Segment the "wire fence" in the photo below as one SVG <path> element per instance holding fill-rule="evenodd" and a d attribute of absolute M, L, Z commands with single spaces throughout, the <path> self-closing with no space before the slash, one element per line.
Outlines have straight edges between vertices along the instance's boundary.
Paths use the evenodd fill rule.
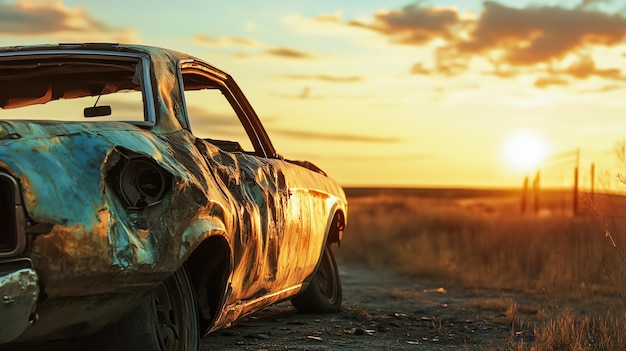
<path fill-rule="evenodd" d="M 591 163 L 588 169 L 581 170 L 580 163 L 580 148 L 551 155 L 538 170 L 537 168 L 531 183 L 530 176 L 526 176 L 524 180 L 520 207 L 521 213 L 538 213 L 549 207 L 552 211 L 557 210 L 577 216 L 588 209 L 587 201 L 581 201 L 581 193 L 584 193 L 585 200 L 589 200 L 593 203 L 595 196 L 595 164 Z M 550 192 L 550 196 L 546 196 L 546 191 L 542 189 L 542 183 L 549 184 L 554 189 Z"/>

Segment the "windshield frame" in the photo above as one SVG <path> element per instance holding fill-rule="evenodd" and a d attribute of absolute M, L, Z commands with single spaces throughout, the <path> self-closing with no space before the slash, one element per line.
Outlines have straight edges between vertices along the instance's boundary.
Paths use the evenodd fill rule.
<path fill-rule="evenodd" d="M 116 61 L 124 61 L 124 59 L 137 60 L 141 65 L 140 83 L 143 99 L 143 103 L 144 121 L 125 121 L 129 123 L 140 125 L 144 127 L 152 127 L 157 124 L 157 120 L 155 112 L 155 103 L 151 78 L 151 65 L 149 56 L 145 53 L 131 52 L 123 52 L 100 50 L 60 49 L 51 49 L 49 50 L 25 51 L 10 51 L 0 52 L 0 66 L 3 62 L 12 61 L 18 61 L 24 59 L 41 59 L 42 61 L 48 59 L 61 60 L 65 58 L 73 60 L 84 58 L 84 59 L 110 61 L 114 63 Z M 88 119 L 78 123 L 91 123 Z M 119 120 L 115 122 L 125 122 Z"/>

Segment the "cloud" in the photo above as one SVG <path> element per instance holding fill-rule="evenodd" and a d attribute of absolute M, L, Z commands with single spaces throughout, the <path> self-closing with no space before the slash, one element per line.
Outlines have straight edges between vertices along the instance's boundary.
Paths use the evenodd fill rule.
<path fill-rule="evenodd" d="M 289 94 L 285 93 L 280 93 L 276 92 L 272 94 L 278 97 L 287 99 L 308 100 L 340 99 L 360 100 L 373 98 L 373 95 L 361 94 L 331 94 L 325 95 L 312 93 L 312 87 L 306 86 L 296 93 Z"/>
<path fill-rule="evenodd" d="M 298 98 L 303 99 L 305 99 L 309 98 L 310 94 L 310 87 L 305 87 L 302 91 L 298 97 Z"/>
<path fill-rule="evenodd" d="M 543 89 L 552 86 L 556 85 L 561 86 L 565 86 L 570 85 L 568 81 L 563 79 L 550 77 L 546 77 L 544 78 L 539 78 L 534 82 L 535 87 Z"/>
<path fill-rule="evenodd" d="M 364 79 L 359 76 L 333 76 L 321 74 L 315 75 L 291 74 L 284 77 L 292 80 L 316 80 L 333 83 L 351 83 L 360 82 Z"/>
<path fill-rule="evenodd" d="M 377 143 L 396 143 L 402 140 L 398 138 L 392 138 L 346 134 L 336 134 L 315 132 L 294 130 L 278 129 L 273 129 L 272 133 L 294 138 L 313 139 L 318 140 L 331 141 L 354 142 Z"/>
<path fill-rule="evenodd" d="M 624 78 L 621 73 L 621 70 L 616 68 L 612 69 L 598 69 L 595 64 L 595 63 L 591 58 L 587 56 L 588 57 L 582 57 L 579 61 L 572 64 L 560 73 L 566 74 L 575 77 L 579 79 L 584 79 L 588 78 L 592 76 L 596 76 L 609 79 L 619 80 L 623 80 Z"/>
<path fill-rule="evenodd" d="M 406 44 L 423 44 L 435 38 L 454 39 L 453 27 L 461 20 L 455 8 L 432 8 L 422 7 L 416 4 L 406 6 L 399 10 L 375 13 L 374 19 L 374 23 L 368 24 L 363 22 L 355 21 L 348 22 L 350 25 L 369 29 L 377 31 L 391 37 L 394 41 Z M 320 19 L 329 21 L 334 18 L 324 17 Z"/>
<path fill-rule="evenodd" d="M 242 37 L 223 36 L 221 37 L 211 37 L 201 33 L 194 37 L 194 42 L 201 45 L 205 45 L 227 47 L 235 47 L 248 52 L 241 52 L 233 54 L 234 58 L 245 59 L 252 58 L 263 54 L 281 58 L 301 60 L 313 60 L 317 58 L 315 55 L 294 49 L 285 47 L 271 47 L 265 43 L 253 39 Z M 256 47 L 256 50 L 251 51 L 246 49 L 251 49 Z"/>
<path fill-rule="evenodd" d="M 532 7 L 521 9 L 507 7 L 494 2 L 485 2 L 482 15 L 475 24 L 475 28 L 471 31 L 469 40 L 461 40 L 455 45 L 459 53 L 476 55 L 489 53 L 495 50 L 503 50 L 503 55 L 499 59 L 511 65 L 530 65 L 543 62 L 548 62 L 552 59 L 560 59 L 572 52 L 589 45 L 615 45 L 623 41 L 626 30 L 626 17 L 581 9 L 569 9 L 558 7 Z"/>
<path fill-rule="evenodd" d="M 219 46 L 240 46 L 251 47 L 259 45 L 255 40 L 247 38 L 235 37 L 219 37 L 215 38 L 213 37 L 209 37 L 204 34 L 199 34 L 194 38 L 194 42 L 204 45 Z"/>
<path fill-rule="evenodd" d="M 432 70 L 425 68 L 424 63 L 425 62 L 419 62 L 415 64 L 414 64 L 411 69 L 411 74 L 422 75 L 430 75 L 432 72 Z"/>
<path fill-rule="evenodd" d="M 305 59 L 309 60 L 317 58 L 315 57 L 317 56 L 290 48 L 272 48 L 266 50 L 266 53 L 270 55 L 284 58 L 293 59 Z"/>
<path fill-rule="evenodd" d="M 342 16 L 340 12 L 335 12 L 337 13 L 327 14 L 323 14 L 315 17 L 314 20 L 318 22 L 335 23 L 342 23 L 343 21 Z"/>
<path fill-rule="evenodd" d="M 62 2 L 52 2 L 19 0 L 13 4 L 0 3 L 0 35 L 7 36 L 46 36 L 52 34 L 58 35 L 64 33 L 73 39 L 76 35 L 94 42 L 93 38 L 108 37 L 114 37 L 116 41 L 127 42 L 132 40 L 132 34 L 127 30 L 112 28 L 94 18 L 82 8 L 69 8 L 64 6 Z"/>
<path fill-rule="evenodd" d="M 542 76 L 539 86 L 549 81 L 542 80 L 547 76 L 555 82 L 566 77 L 580 79 L 598 77 L 609 80 L 623 80 L 622 71 L 617 68 L 597 66 L 593 57 L 588 54 L 597 46 L 613 48 L 626 43 L 626 17 L 620 13 L 612 14 L 598 10 L 600 4 L 608 1 L 602 0 L 582 0 L 578 6 L 571 8 L 556 6 L 531 6 L 523 8 L 509 7 L 493 1 L 486 1 L 480 14 L 462 14 L 455 8 L 428 6 L 419 3 L 406 6 L 397 10 L 374 13 L 369 21 L 344 20 L 338 15 L 317 16 L 316 20 L 321 22 L 336 23 L 377 32 L 389 38 L 390 43 L 433 48 L 431 60 L 421 60 L 408 69 L 410 73 L 419 75 L 438 74 L 453 76 L 468 72 L 476 62 L 486 62 L 494 71 L 486 73 L 503 78 L 524 74 L 536 74 Z M 578 57 L 578 62 L 571 64 Z"/>
<path fill-rule="evenodd" d="M 622 75 L 622 70 L 617 68 L 603 69 L 597 68 L 593 59 L 587 56 L 581 56 L 578 61 L 572 63 L 563 69 L 555 69 L 551 68 L 547 72 L 550 76 L 538 78 L 535 82 L 535 87 L 540 88 L 545 88 L 554 85 L 559 85 L 564 86 L 569 85 L 570 82 L 563 77 L 581 79 L 585 79 L 593 77 L 597 77 L 615 81 L 626 81 L 626 77 Z"/>
<path fill-rule="evenodd" d="M 612 84 L 610 85 L 606 85 L 599 88 L 593 89 L 589 89 L 581 91 L 583 93 L 602 93 L 616 91 L 625 89 L 625 87 L 620 85 Z"/>

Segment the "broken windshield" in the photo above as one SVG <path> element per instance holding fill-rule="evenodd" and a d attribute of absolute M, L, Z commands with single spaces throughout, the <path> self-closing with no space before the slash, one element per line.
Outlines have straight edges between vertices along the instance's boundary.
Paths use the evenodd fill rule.
<path fill-rule="evenodd" d="M 0 57 L 0 119 L 9 119 L 75 121 L 114 121 L 143 122 L 147 120 L 144 105 L 143 72 L 141 59 L 134 57 L 91 55 L 44 55 L 40 55 Z"/>

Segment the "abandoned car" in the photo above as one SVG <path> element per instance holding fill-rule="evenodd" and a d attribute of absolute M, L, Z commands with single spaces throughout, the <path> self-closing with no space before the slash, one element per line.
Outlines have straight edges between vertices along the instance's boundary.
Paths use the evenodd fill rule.
<path fill-rule="evenodd" d="M 0 48 L 0 296 L 0 344 L 107 335 L 99 340 L 116 344 L 108 349 L 151 350 L 197 350 L 201 335 L 228 326 L 262 307 L 289 299 L 299 312 L 338 312 L 342 298 L 339 277 L 331 246 L 340 242 L 346 221 L 347 205 L 343 189 L 320 169 L 305 161 L 289 161 L 277 154 L 265 130 L 246 97 L 229 75 L 194 57 L 166 49 L 145 46 L 91 43 Z"/>

